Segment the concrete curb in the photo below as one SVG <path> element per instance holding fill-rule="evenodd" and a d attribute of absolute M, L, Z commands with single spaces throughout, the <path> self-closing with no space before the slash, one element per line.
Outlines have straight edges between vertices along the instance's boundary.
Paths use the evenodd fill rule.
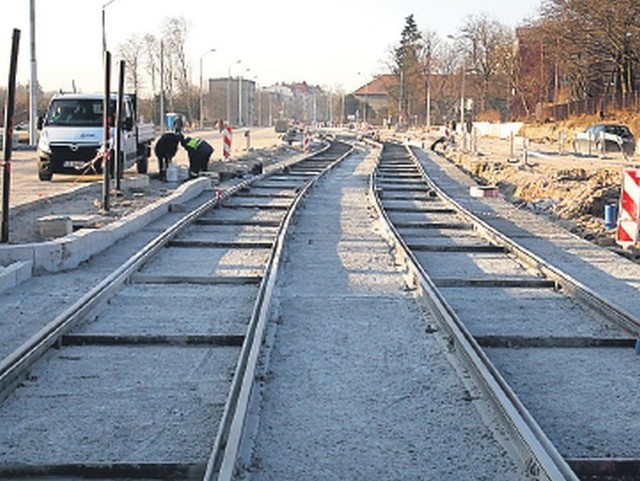
<path fill-rule="evenodd" d="M 32 275 L 32 263 L 27 261 L 20 261 L 11 264 L 6 267 L 0 267 L 0 293 L 4 292 L 29 279 Z"/>
<path fill-rule="evenodd" d="M 0 292 L 29 278 L 33 273 L 44 272 L 54 273 L 59 271 L 72 269 L 126 236 L 140 229 L 169 212 L 172 204 L 186 202 L 200 195 L 203 191 L 211 189 L 211 180 L 206 178 L 198 178 L 182 185 L 169 195 L 128 216 L 111 223 L 100 229 L 81 229 L 65 237 L 45 242 L 16 245 L 0 245 L 0 267 L 0 277 Z"/>

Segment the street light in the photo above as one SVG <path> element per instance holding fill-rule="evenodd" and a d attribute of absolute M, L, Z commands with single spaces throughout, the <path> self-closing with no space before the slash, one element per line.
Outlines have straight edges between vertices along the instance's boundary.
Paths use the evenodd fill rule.
<path fill-rule="evenodd" d="M 238 118 L 239 126 L 244 126 L 243 122 L 242 99 L 242 84 L 243 78 L 242 74 L 243 73 L 239 74 L 238 87 Z M 244 72 L 249 72 L 251 68 L 247 68 Z"/>
<path fill-rule="evenodd" d="M 366 128 L 367 121 L 368 99 L 368 87 L 369 83 L 365 78 L 364 80 L 365 84 L 364 85 L 364 96 L 363 117 L 363 122 Z M 364 74 L 358 71 L 358 75 L 363 77 L 364 79 Z"/>
<path fill-rule="evenodd" d="M 461 132 L 464 132 L 464 121 L 465 99 L 465 71 L 466 69 L 464 56 L 463 54 L 461 64 L 461 70 L 460 105 L 460 126 Z M 447 37 L 454 40 L 458 40 L 458 37 L 452 35 L 448 35 Z"/>
<path fill-rule="evenodd" d="M 262 98 L 257 76 L 254 77 L 255 85 L 254 92 L 255 90 L 254 99 L 255 109 L 256 119 L 258 126 L 262 126 L 262 109 L 261 102 Z"/>
<path fill-rule="evenodd" d="M 35 0 L 30 0 L 30 71 L 29 94 L 29 145 L 33 146 L 37 145 L 37 87 L 36 48 L 35 36 L 36 32 L 35 25 L 36 21 L 35 14 Z"/>
<path fill-rule="evenodd" d="M 432 57 L 431 44 L 431 40 L 428 40 L 426 46 L 425 57 L 426 61 L 424 62 L 425 70 L 425 76 L 426 80 L 425 85 L 425 100 L 426 128 L 429 132 L 431 128 L 431 63 Z"/>
<path fill-rule="evenodd" d="M 231 86 L 231 68 L 233 65 L 240 64 L 242 60 L 237 60 L 228 66 L 228 70 L 227 93 L 227 121 L 230 125 L 231 123 L 231 98 L 230 94 Z"/>
<path fill-rule="evenodd" d="M 106 7 L 107 7 L 115 1 L 116 0 L 109 0 L 108 2 L 102 5 L 102 49 L 104 53 L 107 49 L 106 34 L 106 20 L 105 11 Z"/>
<path fill-rule="evenodd" d="M 200 106 L 199 127 L 201 131 L 203 129 L 204 115 L 204 105 L 203 82 L 203 59 L 207 54 L 215 52 L 217 50 L 212 48 L 207 51 L 203 54 L 201 56 L 199 60 L 200 74 L 200 79 L 199 77 L 200 84 L 199 89 L 200 87 Z"/>
<path fill-rule="evenodd" d="M 461 81 L 460 104 L 460 128 L 462 132 L 464 129 L 464 122 L 465 100 L 465 69 L 466 71 L 464 57 L 462 61 L 461 76 Z"/>

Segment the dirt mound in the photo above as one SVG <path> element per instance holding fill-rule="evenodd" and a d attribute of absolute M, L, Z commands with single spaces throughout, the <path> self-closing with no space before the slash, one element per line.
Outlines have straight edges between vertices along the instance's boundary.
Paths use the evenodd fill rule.
<path fill-rule="evenodd" d="M 456 161 L 482 184 L 498 186 L 502 194 L 510 201 L 519 207 L 528 209 L 540 214 L 547 215 L 560 222 L 572 232 L 603 245 L 613 245 L 613 233 L 604 228 L 604 217 L 605 205 L 619 202 L 621 177 L 621 169 L 609 168 L 563 168 L 551 169 L 534 163 L 527 165 L 481 160 L 464 155 L 458 157 Z"/>

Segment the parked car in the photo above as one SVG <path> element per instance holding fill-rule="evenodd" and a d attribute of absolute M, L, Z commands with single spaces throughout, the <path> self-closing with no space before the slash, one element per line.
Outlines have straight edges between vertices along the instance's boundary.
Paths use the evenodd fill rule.
<path fill-rule="evenodd" d="M 584 132 L 579 133 L 574 136 L 574 149 L 582 153 L 591 152 L 591 153 L 604 152 L 621 152 L 626 156 L 632 156 L 635 150 L 635 140 L 633 135 L 629 128 L 625 125 L 619 124 L 596 124 L 588 127 Z"/>
<path fill-rule="evenodd" d="M 289 128 L 289 121 L 284 119 L 277 119 L 275 123 L 275 132 L 278 133 L 286 133 Z"/>
<path fill-rule="evenodd" d="M 298 128 L 294 127 L 290 127 L 282 136 L 282 138 L 288 145 L 292 145 L 293 143 L 294 142 L 299 141 L 297 142 L 302 142 L 302 133 Z"/>
<path fill-rule="evenodd" d="M 25 122 L 21 122 L 15 126 L 14 130 L 14 134 L 17 138 L 20 143 L 29 143 L 29 125 Z"/>

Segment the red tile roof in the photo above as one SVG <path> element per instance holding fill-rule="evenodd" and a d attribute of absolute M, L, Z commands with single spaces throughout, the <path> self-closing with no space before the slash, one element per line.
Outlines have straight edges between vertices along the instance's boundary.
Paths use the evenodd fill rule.
<path fill-rule="evenodd" d="M 398 84 L 397 76 L 393 74 L 383 74 L 377 76 L 370 82 L 358 88 L 353 94 L 356 95 L 386 95 L 390 86 Z"/>

